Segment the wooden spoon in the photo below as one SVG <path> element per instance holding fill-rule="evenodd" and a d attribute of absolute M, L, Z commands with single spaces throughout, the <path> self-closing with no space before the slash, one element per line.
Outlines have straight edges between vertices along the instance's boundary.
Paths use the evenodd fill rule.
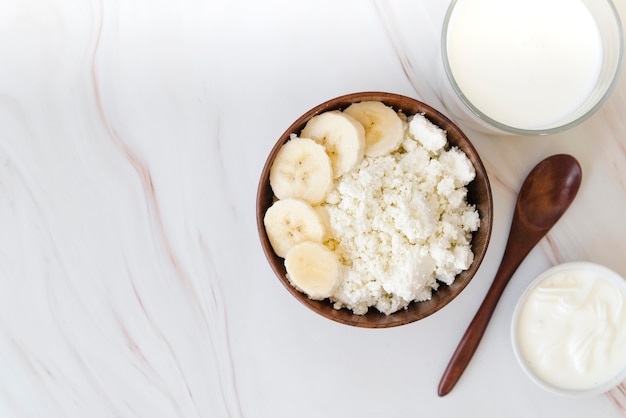
<path fill-rule="evenodd" d="M 560 218 L 573 201 L 581 184 L 582 172 L 578 162 L 573 156 L 559 154 L 547 158 L 539 163 L 529 174 L 522 186 L 517 199 L 509 236 L 501 263 L 490 288 L 452 357 L 443 375 L 438 388 L 438 396 L 444 396 L 450 392 L 465 369 L 477 348 L 500 298 L 512 275 L 530 251 L 546 234 Z"/>

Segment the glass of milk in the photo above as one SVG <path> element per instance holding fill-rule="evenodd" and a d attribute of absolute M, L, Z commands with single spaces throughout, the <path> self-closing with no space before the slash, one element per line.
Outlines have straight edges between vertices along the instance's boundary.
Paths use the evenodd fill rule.
<path fill-rule="evenodd" d="M 569 262 L 552 267 L 533 280 L 522 295 L 516 306 L 513 316 L 511 331 L 514 352 L 519 363 L 528 376 L 541 387 L 555 393 L 573 396 L 585 396 L 603 393 L 614 388 L 626 379 L 626 280 L 615 272 L 603 266 L 589 262 Z"/>
<path fill-rule="evenodd" d="M 623 51 L 622 27 L 617 10 L 611 0 L 452 0 L 445 17 L 442 32 L 443 94 L 448 110 L 458 123 L 468 123 L 482 131 L 523 135 L 546 135 L 569 129 L 591 116 L 607 100 L 617 81 L 621 66 Z"/>

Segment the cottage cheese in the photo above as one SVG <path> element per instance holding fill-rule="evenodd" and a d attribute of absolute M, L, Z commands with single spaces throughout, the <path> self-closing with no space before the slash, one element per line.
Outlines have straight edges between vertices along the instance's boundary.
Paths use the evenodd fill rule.
<path fill-rule="evenodd" d="M 371 306 L 386 314 L 405 308 L 413 301 L 427 301 L 440 282 L 451 284 L 457 274 L 469 267 L 474 259 L 470 244 L 472 233 L 478 229 L 480 222 L 477 210 L 466 202 L 467 190 L 465 186 L 475 178 L 475 170 L 467 156 L 456 147 L 446 148 L 447 142 L 446 133 L 422 115 L 415 115 L 409 119 L 404 141 L 399 149 L 386 156 L 364 158 L 358 167 L 337 179 L 322 208 L 326 210 L 332 237 L 326 244 L 339 255 L 343 268 L 340 283 L 330 299 L 336 308 L 349 308 L 356 314 L 365 314 Z"/>

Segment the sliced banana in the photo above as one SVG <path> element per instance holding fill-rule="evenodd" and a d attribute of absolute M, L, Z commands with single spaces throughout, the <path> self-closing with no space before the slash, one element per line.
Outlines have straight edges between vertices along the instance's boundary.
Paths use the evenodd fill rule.
<path fill-rule="evenodd" d="M 313 206 L 313 208 L 319 216 L 321 221 L 324 226 L 326 234 L 322 241 L 323 242 L 328 239 L 332 238 L 332 227 L 331 223 L 330 214 L 326 206 L 322 205 Z"/>
<path fill-rule="evenodd" d="M 309 296 L 309 298 L 316 300 L 321 300 L 331 296 L 340 279 L 340 263 L 335 253 L 322 244 L 314 242 L 307 241 L 296 245 L 288 252 L 285 261 L 285 265 L 289 280 L 295 287 Z"/>
<path fill-rule="evenodd" d="M 333 185 L 333 173 L 330 159 L 323 146 L 308 138 L 299 138 L 294 136 L 282 146 L 277 153 L 269 173 L 269 179 L 271 187 L 276 197 L 280 199 L 289 198 L 299 198 L 313 205 L 321 203 Z"/>
<path fill-rule="evenodd" d="M 335 178 L 354 168 L 363 159 L 365 148 L 365 131 L 362 124 L 351 116 L 340 111 L 328 111 L 312 117 L 303 129 L 300 135 L 302 137 L 311 138 L 325 147 L 326 151 L 330 158 Z"/>
<path fill-rule="evenodd" d="M 365 151 L 365 155 L 374 157 L 385 155 L 397 149 L 403 141 L 405 128 L 403 122 L 394 109 L 378 101 L 365 101 L 352 104 L 343 111 L 355 118 L 364 126 L 366 143 Z"/>
<path fill-rule="evenodd" d="M 304 201 L 292 198 L 288 198 L 275 201 L 266 212 L 264 216 L 264 224 L 270 243 L 276 254 L 280 257 L 284 258 L 290 249 L 296 245 L 304 241 L 322 242 L 326 236 L 326 229 L 324 221 L 318 212 L 310 205 Z"/>

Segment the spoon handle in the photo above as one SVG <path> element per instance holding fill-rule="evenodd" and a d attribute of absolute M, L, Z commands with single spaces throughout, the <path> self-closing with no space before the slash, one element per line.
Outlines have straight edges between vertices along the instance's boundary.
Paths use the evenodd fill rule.
<path fill-rule="evenodd" d="M 453 388 L 469 363 L 479 344 L 500 298 L 509 280 L 525 256 L 525 253 L 520 259 L 512 262 L 510 258 L 504 257 L 491 286 L 478 310 L 459 343 L 443 375 L 438 388 L 438 396 L 444 396 L 450 392 Z"/>

